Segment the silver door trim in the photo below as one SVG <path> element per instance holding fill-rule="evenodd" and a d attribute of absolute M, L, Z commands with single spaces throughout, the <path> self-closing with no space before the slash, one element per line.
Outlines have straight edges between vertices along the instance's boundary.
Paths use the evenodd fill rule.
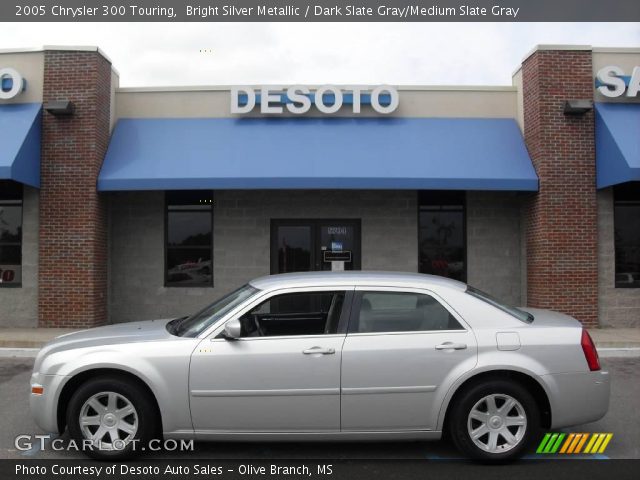
<path fill-rule="evenodd" d="M 344 337 L 346 336 L 346 333 L 338 333 L 334 334 L 322 334 L 300 335 L 288 335 L 276 336 L 254 337 L 241 337 L 236 339 L 230 340 L 223 338 L 211 338 L 211 342 L 219 343 L 230 342 L 245 342 L 264 341 L 275 340 L 298 339 L 302 338 L 311 339 L 318 339 L 320 340 L 329 338 Z"/>
<path fill-rule="evenodd" d="M 349 333 L 346 335 L 350 337 L 363 336 L 370 336 L 393 335 L 429 335 L 446 333 L 453 334 L 460 334 L 469 332 L 465 329 L 458 329 L 456 330 L 432 330 L 410 331 L 400 331 L 378 332 L 357 332 Z"/>
<path fill-rule="evenodd" d="M 307 396 L 330 395 L 340 395 L 340 388 L 317 388 L 315 389 L 294 389 L 248 390 L 192 390 L 190 394 L 194 397 L 243 397 L 266 396 Z"/>
<path fill-rule="evenodd" d="M 437 386 L 433 385 L 426 386 L 408 386 L 386 387 L 358 387 L 342 388 L 342 395 L 382 394 L 412 393 L 421 393 L 432 392 L 436 390 Z"/>

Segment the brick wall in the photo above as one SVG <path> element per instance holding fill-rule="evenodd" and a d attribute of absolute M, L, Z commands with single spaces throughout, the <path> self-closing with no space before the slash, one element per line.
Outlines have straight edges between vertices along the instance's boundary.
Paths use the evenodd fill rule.
<path fill-rule="evenodd" d="M 98 51 L 46 51 L 45 57 L 43 102 L 66 99 L 73 101 L 76 113 L 67 117 L 57 117 L 45 112 L 43 118 L 43 146 L 41 162 L 39 257 L 39 325 L 47 327 L 88 327 L 104 324 L 107 320 L 107 247 L 105 199 L 96 192 L 96 181 L 108 143 L 109 132 L 111 65 Z"/>
<path fill-rule="evenodd" d="M 526 207 L 527 279 L 527 301 L 529 306 L 554 309 L 572 315 L 587 326 L 598 325 L 597 205 L 596 201 L 593 111 L 583 116 L 566 116 L 563 112 L 564 101 L 570 99 L 593 99 L 591 51 L 559 50 L 538 50 L 525 60 L 523 64 L 524 127 L 527 146 L 540 181 L 539 193 L 532 197 Z"/>

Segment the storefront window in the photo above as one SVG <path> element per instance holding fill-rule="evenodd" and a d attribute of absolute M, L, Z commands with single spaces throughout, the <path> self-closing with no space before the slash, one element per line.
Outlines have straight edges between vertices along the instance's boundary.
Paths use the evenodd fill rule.
<path fill-rule="evenodd" d="M 419 195 L 419 272 L 443 276 L 462 281 L 466 281 L 465 201 L 465 192 L 445 191 L 421 191 Z"/>
<path fill-rule="evenodd" d="M 23 202 L 22 185 L 18 183 L 9 181 L 0 181 L 0 287 L 15 286 L 21 286 L 22 240 L 22 206 Z"/>
<path fill-rule="evenodd" d="M 209 191 L 175 191 L 166 193 L 166 267 L 165 282 L 166 286 L 200 287 L 213 285 L 213 193 Z"/>
<path fill-rule="evenodd" d="M 615 248 L 615 288 L 640 288 L 640 182 L 630 182 L 614 187 L 614 226 Z"/>

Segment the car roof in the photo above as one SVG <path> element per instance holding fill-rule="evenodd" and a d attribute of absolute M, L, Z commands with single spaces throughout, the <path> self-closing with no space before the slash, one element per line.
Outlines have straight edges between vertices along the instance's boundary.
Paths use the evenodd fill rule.
<path fill-rule="evenodd" d="M 331 271 L 323 271 L 319 272 L 301 272 L 272 275 L 257 278 L 249 282 L 252 286 L 261 290 L 271 290 L 280 288 L 336 286 L 340 285 L 367 286 L 408 287 L 431 288 L 451 288 L 464 291 L 467 287 L 465 283 L 439 276 L 425 274 L 402 272 L 358 271 L 339 272 Z"/>

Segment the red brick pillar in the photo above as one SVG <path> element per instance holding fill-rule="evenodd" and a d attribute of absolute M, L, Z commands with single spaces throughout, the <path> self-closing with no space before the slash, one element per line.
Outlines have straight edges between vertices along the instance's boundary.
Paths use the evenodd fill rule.
<path fill-rule="evenodd" d="M 108 144 L 110 116 L 111 64 L 97 51 L 45 51 L 44 102 L 56 100 L 70 100 L 75 108 L 73 115 L 57 117 L 47 112 L 43 113 L 43 134 L 41 166 L 39 253 L 39 327 L 89 327 L 104 324 L 107 320 L 107 241 L 105 200 L 96 192 L 96 182 Z"/>
<path fill-rule="evenodd" d="M 593 99 L 592 55 L 590 50 L 538 50 L 523 62 L 523 84 L 525 140 L 535 168 L 540 180 L 539 191 L 527 204 L 527 301 L 529 306 L 557 310 L 573 316 L 588 326 L 598 326 L 597 249 L 597 216 L 593 111 L 581 116 L 567 116 L 563 111 L 565 101 L 571 99 Z"/>

